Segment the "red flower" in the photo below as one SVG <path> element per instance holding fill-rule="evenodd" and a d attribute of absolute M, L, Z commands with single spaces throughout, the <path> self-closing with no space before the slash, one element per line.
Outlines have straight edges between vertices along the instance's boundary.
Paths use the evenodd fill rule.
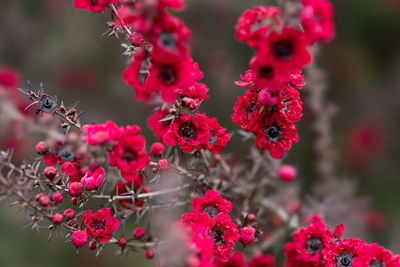
<path fill-rule="evenodd" d="M 247 266 L 243 254 L 239 252 L 235 252 L 227 261 L 223 261 L 221 258 L 217 258 L 214 263 L 215 267 L 245 267 Z"/>
<path fill-rule="evenodd" d="M 286 244 L 284 251 L 288 258 L 287 267 L 316 266 L 321 266 L 322 258 L 322 249 L 328 246 L 333 240 L 333 236 L 332 232 L 328 230 L 322 221 L 319 217 L 314 217 L 313 222 L 307 227 L 296 231 L 293 237 L 293 242 Z"/>
<path fill-rule="evenodd" d="M 272 117 L 267 119 L 258 126 L 256 133 L 256 145 L 259 150 L 268 150 L 273 158 L 277 159 L 282 158 L 286 151 L 290 150 L 293 144 L 297 143 L 299 139 L 297 133 L 295 126 L 291 123 L 282 123 L 277 115 L 273 115 Z"/>
<path fill-rule="evenodd" d="M 176 239 L 180 240 L 185 244 L 186 248 L 185 254 L 186 255 L 186 265 L 190 267 L 211 267 L 210 262 L 213 257 L 213 238 L 208 236 L 209 230 L 207 223 L 209 222 L 207 215 L 199 213 L 188 213 L 188 215 L 184 214 L 179 222 L 173 225 L 171 235 Z"/>
<path fill-rule="evenodd" d="M 187 55 L 183 58 L 179 60 L 172 56 L 160 55 L 156 53 L 152 53 L 152 63 L 149 68 L 149 75 L 145 83 L 146 90 L 155 91 L 160 91 L 163 101 L 170 103 L 174 103 L 178 94 L 180 88 L 190 87 L 195 82 L 202 78 L 203 74 L 199 71 L 198 64 L 193 62 L 193 60 Z"/>
<path fill-rule="evenodd" d="M 110 166 L 116 167 L 120 170 L 123 177 L 132 175 L 136 175 L 137 171 L 142 170 L 148 166 L 150 159 L 147 153 L 143 150 L 145 146 L 145 139 L 140 135 L 141 131 L 137 125 L 125 127 L 119 140 L 117 144 L 113 146 L 113 150 L 108 154 L 108 158 Z"/>
<path fill-rule="evenodd" d="M 272 64 L 280 68 L 289 69 L 291 73 L 297 71 L 306 65 L 311 61 L 311 56 L 307 50 L 306 45 L 305 39 L 304 35 L 300 32 L 292 28 L 286 27 L 280 32 L 282 33 L 273 32 L 267 37 L 265 45 L 262 46 L 260 51 L 259 56 L 266 56 L 272 58 Z"/>
<path fill-rule="evenodd" d="M 229 200 L 224 199 L 220 196 L 219 192 L 212 190 L 210 190 L 206 192 L 202 198 L 196 198 L 192 200 L 192 209 L 194 213 L 207 213 L 210 219 L 212 219 L 216 217 L 219 213 L 229 213 L 232 209 L 232 204 Z"/>
<path fill-rule="evenodd" d="M 353 266 L 353 262 L 358 256 L 358 251 L 360 251 L 365 244 L 363 241 L 356 239 L 345 239 L 338 242 L 331 242 L 329 246 L 325 247 L 322 251 L 323 256 L 323 260 L 322 265 L 328 267 L 344 267 Z"/>
<path fill-rule="evenodd" d="M 153 115 L 148 119 L 148 127 L 152 129 L 154 134 L 158 139 L 163 140 L 163 137 L 167 132 L 170 127 L 172 120 L 170 120 L 160 121 L 170 114 L 168 109 L 160 109 Z"/>
<path fill-rule="evenodd" d="M 258 51 L 256 57 L 251 61 L 250 65 L 251 69 L 254 73 L 255 83 L 257 88 L 261 89 L 266 87 L 271 90 L 275 91 L 280 89 L 284 82 L 289 80 L 292 73 L 296 72 L 311 61 L 311 56 L 307 50 L 305 38 L 303 34 L 292 28 L 284 28 L 281 33 L 273 32 L 267 37 Z"/>
<path fill-rule="evenodd" d="M 89 170 L 81 180 L 81 183 L 84 187 L 86 184 L 86 188 L 84 189 L 88 190 L 88 191 L 97 189 L 101 184 L 102 183 L 105 172 L 103 168 L 99 168 L 91 172 Z"/>
<path fill-rule="evenodd" d="M 275 261 L 273 257 L 269 255 L 263 255 L 262 254 L 255 256 L 249 263 L 249 267 L 272 267 L 275 265 Z"/>
<path fill-rule="evenodd" d="M 292 73 L 289 81 L 289 85 L 296 89 L 302 89 L 302 86 L 303 88 L 305 84 L 304 79 L 304 74 L 303 76 L 301 70 L 295 71 L 297 72 Z"/>
<path fill-rule="evenodd" d="M 120 1 L 118 0 L 95 0 L 97 1 L 89 0 L 74 0 L 73 4 L 74 8 L 79 9 L 83 9 L 90 12 L 101 12 L 110 4 L 116 4 Z"/>
<path fill-rule="evenodd" d="M 101 145 L 112 142 L 116 140 L 120 137 L 122 131 L 121 130 L 114 122 L 110 121 L 108 121 L 108 122 L 104 124 L 94 125 L 85 125 L 82 127 L 82 131 L 86 134 L 85 138 L 87 142 L 90 146 L 94 146 Z"/>
<path fill-rule="evenodd" d="M 203 213 L 189 212 L 191 213 L 186 213 L 181 216 L 180 222 L 187 226 L 192 227 L 190 228 L 194 231 L 201 229 L 207 234 L 211 233 L 210 232 L 210 220 L 208 215 L 204 213 Z"/>
<path fill-rule="evenodd" d="M 279 9 L 275 7 L 267 7 L 260 6 L 247 10 L 242 14 L 237 23 L 236 28 L 236 33 L 235 38 L 240 42 L 247 42 L 249 46 L 255 49 L 258 49 L 260 45 L 260 39 L 267 34 L 273 29 L 275 29 L 281 26 L 281 14 Z"/>
<path fill-rule="evenodd" d="M 283 118 L 286 122 L 293 123 L 301 120 L 302 114 L 302 106 L 303 102 L 301 101 L 299 92 L 295 89 L 290 86 L 286 85 L 285 85 L 280 92 L 279 101 L 275 108 L 277 109 L 280 114 L 280 118 Z"/>
<path fill-rule="evenodd" d="M 210 136 L 209 143 L 203 147 L 206 149 L 210 150 L 213 154 L 218 154 L 222 153 L 222 148 L 226 146 L 230 139 L 230 135 L 225 128 L 221 127 L 216 118 L 209 118 L 207 121 L 208 125 L 210 129 Z"/>
<path fill-rule="evenodd" d="M 207 100 L 208 98 L 208 96 L 206 95 L 208 91 L 208 89 L 206 85 L 202 83 L 194 83 L 188 87 L 183 87 L 178 89 L 178 93 L 182 98 L 187 97 L 195 100 L 197 103 L 198 104 L 200 100 Z"/>
<path fill-rule="evenodd" d="M 245 95 L 242 97 L 238 97 L 238 102 L 236 102 L 233 115 L 231 117 L 232 121 L 239 126 L 243 130 L 249 132 L 254 132 L 257 128 L 261 120 L 261 114 L 260 112 L 261 106 L 258 102 L 258 94 L 254 91 L 250 89 L 246 91 Z"/>
<path fill-rule="evenodd" d="M 238 241 L 239 237 L 238 230 L 236 224 L 232 223 L 229 215 L 223 213 L 219 213 L 215 218 L 210 221 L 210 230 L 211 228 L 210 236 L 214 238 L 214 253 L 223 259 L 227 259 L 230 255 L 233 249 L 234 244 Z"/>
<path fill-rule="evenodd" d="M 191 116 L 185 114 L 175 118 L 175 119 L 171 124 L 169 129 L 163 138 L 165 145 L 170 146 L 174 146 L 179 145 L 183 152 L 188 153 L 192 152 L 195 149 L 201 149 L 203 145 L 208 145 L 211 137 L 210 133 L 210 129 L 207 122 L 208 118 L 207 117 L 197 113 L 195 118 Z"/>
<path fill-rule="evenodd" d="M 375 266 L 396 267 L 400 266 L 399 260 L 399 256 L 393 256 L 392 252 L 378 245 L 373 243 L 368 245 L 362 246 L 358 249 L 357 253 L 359 256 L 354 259 L 352 266 L 356 267 Z"/>
<path fill-rule="evenodd" d="M 149 40 L 157 51 L 157 53 L 164 53 L 175 56 L 178 58 L 184 57 L 188 53 L 187 43 L 191 36 L 190 30 L 177 18 L 173 17 L 167 13 L 162 13 L 154 19 L 154 23 L 152 28 L 149 34 Z"/>
<path fill-rule="evenodd" d="M 129 67 L 125 69 L 122 76 L 127 85 L 131 86 L 135 90 L 136 98 L 140 101 L 144 101 L 148 100 L 155 88 L 151 88 L 145 85 L 146 81 L 148 77 L 148 71 L 144 68 L 143 64 L 143 60 L 137 56 L 132 57 L 132 63 Z"/>
<path fill-rule="evenodd" d="M 116 232 L 119 226 L 119 221 L 111 216 L 111 210 L 107 208 L 103 208 L 93 214 L 91 210 L 88 210 L 83 216 L 82 221 L 86 226 L 85 230 L 89 237 L 96 239 L 100 242 L 104 243 L 108 242 L 111 238 L 110 233 Z"/>
<path fill-rule="evenodd" d="M 329 1 L 323 0 L 302 0 L 303 8 L 301 14 L 301 23 L 302 25 L 309 44 L 312 44 L 317 41 L 329 41 L 333 38 L 335 34 L 334 30 L 333 15 L 333 9 L 332 5 Z"/>

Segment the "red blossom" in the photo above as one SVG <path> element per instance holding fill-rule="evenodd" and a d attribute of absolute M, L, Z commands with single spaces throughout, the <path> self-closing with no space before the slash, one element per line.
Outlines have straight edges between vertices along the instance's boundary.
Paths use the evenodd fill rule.
<path fill-rule="evenodd" d="M 249 46 L 254 49 L 258 49 L 261 44 L 262 37 L 267 34 L 271 31 L 279 28 L 282 24 L 281 19 L 281 14 L 280 10 L 276 7 L 270 7 L 258 6 L 252 8 L 245 11 L 238 20 L 236 27 L 235 26 L 236 32 L 235 38 L 241 42 L 247 42 Z"/>
<path fill-rule="evenodd" d="M 256 131 L 256 145 L 259 150 L 268 150 L 272 158 L 278 159 L 283 157 L 286 151 L 290 150 L 293 144 L 297 143 L 299 139 L 297 133 L 295 126 L 291 123 L 282 123 L 277 115 L 274 115 L 261 123 L 258 127 Z"/>
<path fill-rule="evenodd" d="M 287 267 L 297 267 L 306 266 L 310 267 L 315 266 L 321 266 L 322 258 L 322 250 L 328 246 L 333 240 L 333 236 L 332 232 L 328 230 L 320 218 L 314 216 L 312 220 L 310 218 L 310 225 L 295 232 L 292 242 L 286 244 L 284 251 L 288 258 Z"/>
<path fill-rule="evenodd" d="M 323 260 L 322 265 L 328 267 L 338 267 L 353 266 L 353 261 L 359 256 L 358 252 L 363 250 L 361 249 L 366 245 L 365 242 L 358 239 L 345 239 L 338 242 L 331 242 L 327 247 L 323 248 L 322 252 L 323 256 Z"/>
<path fill-rule="evenodd" d="M 210 190 L 206 192 L 202 198 L 196 198 L 192 200 L 192 208 L 193 212 L 198 213 L 204 213 L 208 214 L 209 218 L 212 219 L 216 217 L 219 213 L 229 213 L 232 209 L 232 204 L 229 200 L 224 199 L 220 196 L 219 192 L 212 190 Z"/>
<path fill-rule="evenodd" d="M 104 144 L 112 142 L 116 140 L 120 137 L 121 133 L 121 129 L 113 122 L 109 121 L 107 123 L 98 125 L 85 125 L 82 127 L 82 131 L 86 134 L 85 138 L 87 142 L 90 146 L 104 145 Z"/>
<path fill-rule="evenodd" d="M 111 216 L 111 210 L 107 208 L 103 208 L 93 214 L 91 210 L 88 210 L 83 216 L 82 221 L 86 228 L 85 229 L 86 233 L 92 238 L 97 239 L 99 242 L 104 243 L 108 242 L 111 238 L 110 234 L 118 230 L 119 225 L 119 221 L 115 218 Z"/>
<path fill-rule="evenodd" d="M 211 137 L 210 130 L 207 122 L 208 118 L 202 115 L 197 113 L 195 118 L 191 116 L 185 114 L 178 117 L 172 122 L 169 129 L 163 138 L 164 143 L 168 146 L 174 146 L 179 145 L 183 152 L 188 153 L 192 152 L 195 149 L 201 149 L 203 145 L 208 145 Z"/>
<path fill-rule="evenodd" d="M 85 175 L 81 180 L 81 184 L 84 186 L 86 186 L 85 189 L 88 190 L 88 191 L 97 189 L 101 184 L 102 183 L 105 172 L 103 168 L 99 168 L 97 169 L 96 169 L 92 172 L 88 171 Z"/>
<path fill-rule="evenodd" d="M 137 171 L 142 170 L 147 167 L 150 161 L 148 154 L 144 151 L 145 143 L 145 139 L 140 134 L 141 130 L 138 126 L 134 125 L 135 126 L 128 126 L 123 129 L 121 136 L 108 155 L 108 159 L 110 166 L 118 168 L 121 172 L 122 176 L 126 179 L 126 177 L 132 175 L 136 175 Z"/>
<path fill-rule="evenodd" d="M 251 89 L 246 91 L 245 95 L 242 97 L 238 97 L 238 101 L 235 105 L 233 114 L 231 117 L 232 121 L 239 126 L 243 130 L 249 132 L 253 132 L 257 129 L 258 125 L 261 121 L 261 111 L 260 113 L 261 106 L 258 101 L 258 94 Z"/>
<path fill-rule="evenodd" d="M 333 9 L 332 5 L 329 1 L 325 0 L 302 0 L 303 8 L 301 14 L 301 23 L 308 41 L 308 44 L 312 44 L 317 41 L 322 41 L 326 42 L 332 40 L 335 34 L 334 30 L 333 17 Z"/>

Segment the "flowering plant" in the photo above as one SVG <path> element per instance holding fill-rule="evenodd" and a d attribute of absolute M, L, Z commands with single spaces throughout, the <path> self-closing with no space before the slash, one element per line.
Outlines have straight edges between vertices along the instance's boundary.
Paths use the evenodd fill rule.
<path fill-rule="evenodd" d="M 383 247 L 357 239 L 343 239 L 344 225 L 340 224 L 332 231 L 329 210 L 317 210 L 317 200 L 304 200 L 296 184 L 297 172 L 292 165 L 281 163 L 300 139 L 296 128 L 303 115 L 302 88 L 311 83 L 308 89 L 315 102 L 309 107 L 316 117 L 317 130 L 318 169 L 325 192 L 331 192 L 339 188 L 333 177 L 328 123 L 333 110 L 324 100 L 319 90 L 323 82 L 315 61 L 319 46 L 334 39 L 333 7 L 328 0 L 292 0 L 278 1 L 278 6 L 249 7 L 237 21 L 235 38 L 255 51 L 247 69 L 235 84 L 245 90 L 232 105 L 233 113 L 231 119 L 239 128 L 230 132 L 215 119 L 200 111 L 201 104 L 209 99 L 207 86 L 201 82 L 203 75 L 198 64 L 191 58 L 189 43 L 191 32 L 171 11 L 182 11 L 185 6 L 184 0 L 73 0 L 73 7 L 92 13 L 111 13 L 106 34 L 120 36 L 129 64 L 121 75 L 126 84 L 134 89 L 137 99 L 154 107 L 147 124 L 159 141 L 148 145 L 139 125 L 120 126 L 111 121 L 98 124 L 81 124 L 81 116 L 76 103 L 68 106 L 46 93 L 42 82 L 36 91 L 28 81 L 27 88 L 19 88 L 20 93 L 27 96 L 29 103 L 14 95 L 19 77 L 8 70 L 0 70 L 0 91 L 11 91 L 10 95 L 0 96 L 1 110 L 11 119 L 45 136 L 35 147 L 38 158 L 31 163 L 13 164 L 12 149 L 0 152 L 0 193 L 3 199 L 17 198 L 15 203 L 27 211 L 30 226 L 38 230 L 46 226 L 51 234 L 61 233 L 78 250 L 86 246 L 100 254 L 107 244 L 117 245 L 120 255 L 143 250 L 146 259 L 157 258 L 158 266 L 272 266 L 284 264 L 289 267 L 330 266 L 400 266 L 399 258 Z M 251 156 L 234 157 L 224 152 L 233 135 L 252 140 Z M 45 119 L 59 118 L 60 123 L 47 128 Z"/>

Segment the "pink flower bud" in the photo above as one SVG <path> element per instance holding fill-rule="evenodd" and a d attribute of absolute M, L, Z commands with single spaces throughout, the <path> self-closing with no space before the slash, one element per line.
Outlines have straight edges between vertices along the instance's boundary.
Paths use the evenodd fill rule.
<path fill-rule="evenodd" d="M 248 226 L 250 227 L 245 227 L 241 229 L 240 228 L 239 235 L 239 241 L 244 245 L 245 245 L 249 244 L 253 242 L 255 238 L 254 233 L 255 235 L 255 228 Z"/>
<path fill-rule="evenodd" d="M 70 184 L 69 188 L 69 192 L 70 196 L 75 197 L 77 197 L 81 195 L 83 191 L 83 185 L 81 183 L 77 182 L 74 182 Z"/>
<path fill-rule="evenodd" d="M 42 141 L 38 143 L 35 148 L 37 153 L 37 154 L 42 155 L 47 153 L 49 149 L 46 143 Z"/>
<path fill-rule="evenodd" d="M 56 192 L 54 193 L 53 193 L 51 197 L 52 201 L 56 204 L 58 204 L 62 203 L 63 199 L 63 195 L 61 193 L 57 192 Z"/>
<path fill-rule="evenodd" d="M 155 142 L 157 143 L 153 143 L 150 149 L 150 153 L 154 156 L 156 157 L 160 157 L 164 154 L 166 150 L 165 146 L 161 143 L 159 142 Z"/>
<path fill-rule="evenodd" d="M 132 233 L 134 238 L 139 239 L 143 238 L 145 234 L 144 230 L 142 229 L 144 228 L 137 227 L 139 228 L 135 228 Z"/>
<path fill-rule="evenodd" d="M 121 237 L 118 241 L 118 246 L 123 247 L 125 247 L 127 242 L 126 243 L 126 239 L 123 237 Z"/>
<path fill-rule="evenodd" d="M 280 167 L 279 174 L 280 179 L 286 182 L 290 182 L 294 179 L 296 175 L 296 171 L 292 166 L 288 165 L 284 165 Z"/>
<path fill-rule="evenodd" d="M 88 241 L 88 236 L 86 232 L 81 230 L 78 230 L 74 232 L 73 233 L 71 236 L 71 240 L 72 244 L 76 246 L 77 247 L 81 247 L 85 245 Z"/>
<path fill-rule="evenodd" d="M 255 214 L 251 213 L 250 212 L 247 216 L 248 221 L 253 222 L 254 221 L 256 217 Z"/>
<path fill-rule="evenodd" d="M 39 199 L 39 201 L 38 201 L 41 206 L 44 207 L 48 207 L 50 205 L 51 201 L 49 197 L 45 195 L 42 195 Z"/>
<path fill-rule="evenodd" d="M 159 160 L 159 161 L 157 166 L 158 170 L 162 171 L 166 171 L 168 170 L 170 166 L 167 159 L 163 159 Z"/>
<path fill-rule="evenodd" d="M 44 175 L 51 180 L 53 180 L 58 174 L 58 172 L 56 168 L 52 167 L 46 167 L 44 170 Z"/>
<path fill-rule="evenodd" d="M 89 244 L 89 249 L 91 250 L 95 250 L 97 247 L 97 245 L 95 241 L 90 241 Z"/>
<path fill-rule="evenodd" d="M 38 202 L 39 202 L 40 197 L 44 194 L 42 193 L 38 193 L 35 197 L 35 201 Z"/>
<path fill-rule="evenodd" d="M 64 212 L 64 216 L 66 219 L 67 220 L 72 220 L 75 216 L 75 211 L 71 209 L 66 209 Z"/>
<path fill-rule="evenodd" d="M 143 38 L 142 34 L 141 34 L 137 32 L 133 32 L 129 37 L 129 41 L 133 46 L 138 47 L 142 46 L 143 42 L 144 42 L 144 38 Z"/>
<path fill-rule="evenodd" d="M 145 252 L 145 256 L 147 259 L 151 259 L 154 257 L 154 253 L 153 250 L 149 249 L 148 248 Z"/>
<path fill-rule="evenodd" d="M 63 215 L 59 213 L 56 213 L 52 215 L 51 219 L 53 223 L 53 224 L 58 225 L 62 223 L 63 219 Z"/>
<path fill-rule="evenodd" d="M 75 206 L 76 204 L 77 206 L 78 202 L 77 197 L 72 197 L 71 200 L 71 204 Z"/>

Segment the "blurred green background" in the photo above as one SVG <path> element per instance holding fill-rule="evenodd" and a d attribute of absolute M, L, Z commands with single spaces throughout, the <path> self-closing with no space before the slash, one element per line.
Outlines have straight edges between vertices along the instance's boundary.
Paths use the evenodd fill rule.
<path fill-rule="evenodd" d="M 334 147 L 337 153 L 335 171 L 338 177 L 345 177 L 359 183 L 355 195 L 371 204 L 371 214 L 366 214 L 365 222 L 371 229 L 366 238 L 384 245 L 398 253 L 400 252 L 400 193 L 399 141 L 400 116 L 400 0 L 332 0 L 335 10 L 336 38 L 333 42 L 323 45 L 317 62 L 327 73 L 329 83 L 328 100 L 339 108 L 333 122 Z M 135 100 L 133 90 L 124 84 L 121 75 L 128 61 L 122 54 L 123 50 L 118 39 L 101 37 L 106 28 L 106 21 L 110 19 L 109 14 L 93 14 L 72 9 L 72 0 L 2 0 L 0 7 L 0 65 L 18 69 L 24 81 L 29 79 L 35 87 L 43 80 L 48 93 L 54 94 L 69 104 L 79 100 L 79 108 L 85 112 L 81 120 L 88 123 L 112 120 L 121 125 L 132 124 L 140 125 L 149 144 L 156 140 L 145 124 L 152 108 Z M 237 19 L 244 10 L 253 6 L 274 4 L 274 1 L 248 0 L 187 0 L 187 10 L 177 14 L 192 31 L 192 55 L 204 73 L 203 81 L 210 89 L 210 99 L 202 105 L 202 111 L 218 119 L 223 126 L 232 131 L 238 128 L 229 120 L 236 98 L 243 94 L 243 90 L 233 84 L 247 68 L 253 51 L 244 44 L 236 42 L 234 38 L 234 28 Z M 6 203 L 2 203 L 0 219 L 0 266 L 105 266 L 121 264 L 121 266 L 142 266 L 154 264 L 143 259 L 142 253 L 121 258 L 113 255 L 115 248 L 111 248 L 96 259 L 91 251 L 83 249 L 77 257 L 72 246 L 63 244 L 62 238 L 54 239 L 48 244 L 46 229 L 39 234 L 33 231 L 20 229 L 25 223 L 23 214 L 18 213 Z M 297 124 L 301 141 L 293 149 L 285 161 L 296 166 L 304 183 L 311 184 L 318 180 L 314 167 L 316 157 L 312 148 L 314 135 L 311 129 L 312 115 L 307 106 L 307 89 L 302 94 L 305 107 L 303 120 Z M 225 151 L 241 155 L 243 150 L 239 145 L 242 139 L 236 134 Z"/>

